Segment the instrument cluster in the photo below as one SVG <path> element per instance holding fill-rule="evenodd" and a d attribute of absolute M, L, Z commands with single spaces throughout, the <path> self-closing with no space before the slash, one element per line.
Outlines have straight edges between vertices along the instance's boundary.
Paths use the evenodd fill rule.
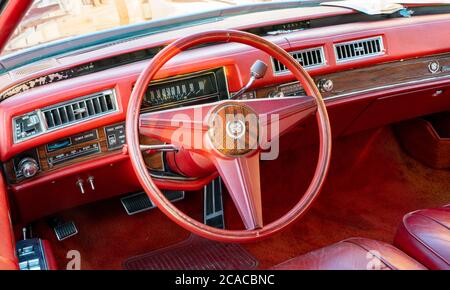
<path fill-rule="evenodd" d="M 144 111 L 154 111 L 189 105 L 218 101 L 228 98 L 228 91 L 224 68 L 221 68 L 213 70 L 192 74 L 185 76 L 178 77 L 152 82 L 149 86 L 145 96 L 144 101 L 142 106 Z"/>

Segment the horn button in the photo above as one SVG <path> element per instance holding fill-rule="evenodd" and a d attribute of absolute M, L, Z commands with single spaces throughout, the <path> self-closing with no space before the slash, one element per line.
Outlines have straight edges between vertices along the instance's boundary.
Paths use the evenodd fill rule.
<path fill-rule="evenodd" d="M 259 121 L 257 115 L 250 107 L 232 103 L 233 104 L 228 103 L 217 107 L 211 112 L 208 125 L 209 125 L 208 135 L 212 145 L 220 154 L 230 157 L 238 157 L 246 155 L 254 151 L 258 148 Z"/>

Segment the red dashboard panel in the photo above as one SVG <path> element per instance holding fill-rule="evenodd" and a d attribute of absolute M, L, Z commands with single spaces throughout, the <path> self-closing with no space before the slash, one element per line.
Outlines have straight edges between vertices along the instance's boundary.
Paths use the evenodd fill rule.
<path fill-rule="evenodd" d="M 119 154 L 112 157 L 94 160 L 66 168 L 50 175 L 13 186 L 12 189 L 15 194 L 15 200 L 21 221 L 28 222 L 40 217 L 83 204 L 110 197 L 122 194 L 140 190 L 140 185 L 134 175 L 128 161 L 128 156 Z M 76 184 L 80 179 L 84 183 L 85 193 L 82 194 Z M 90 176 L 94 177 L 95 190 L 92 190 L 87 180 Z"/>

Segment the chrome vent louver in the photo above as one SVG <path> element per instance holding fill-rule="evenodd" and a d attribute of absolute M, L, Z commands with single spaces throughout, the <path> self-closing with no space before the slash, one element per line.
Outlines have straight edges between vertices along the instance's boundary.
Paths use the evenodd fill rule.
<path fill-rule="evenodd" d="M 290 53 L 305 69 L 322 66 L 326 63 L 324 54 L 323 47 L 317 47 L 291 52 Z M 274 73 L 277 75 L 282 74 L 289 72 L 286 66 L 277 60 L 272 57 Z"/>
<path fill-rule="evenodd" d="M 335 48 L 336 60 L 338 63 L 358 59 L 384 54 L 384 50 L 383 41 L 381 36 L 376 36 L 378 37 L 374 37 L 357 40 L 335 44 L 334 47 Z"/>
<path fill-rule="evenodd" d="M 108 90 L 102 92 L 86 96 L 67 102 L 43 109 L 42 111 L 46 124 L 48 130 L 50 130 L 68 125 L 74 123 L 98 117 L 118 110 L 117 102 L 115 94 L 113 90 Z"/>

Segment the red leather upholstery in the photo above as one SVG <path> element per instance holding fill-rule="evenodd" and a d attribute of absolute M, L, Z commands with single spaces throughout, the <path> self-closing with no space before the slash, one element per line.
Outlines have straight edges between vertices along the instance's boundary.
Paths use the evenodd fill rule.
<path fill-rule="evenodd" d="M 17 258 L 15 254 L 15 248 L 12 227 L 11 223 L 9 207 L 5 183 L 2 175 L 0 173 L 0 270 L 13 270 L 18 269 L 18 265 Z"/>
<path fill-rule="evenodd" d="M 414 270 L 425 270 L 426 268 L 422 265 L 393 246 L 382 242 L 361 238 L 351 238 L 332 245 L 310 252 L 306 254 L 287 261 L 272 268 L 276 270 L 295 270 L 299 269 L 324 270 L 403 270 L 409 269 Z"/>
<path fill-rule="evenodd" d="M 450 269 L 450 206 L 436 209 L 429 209 L 419 210 L 408 214 L 403 218 L 403 222 L 399 228 L 394 243 L 397 247 L 426 266 L 431 269 Z"/>

